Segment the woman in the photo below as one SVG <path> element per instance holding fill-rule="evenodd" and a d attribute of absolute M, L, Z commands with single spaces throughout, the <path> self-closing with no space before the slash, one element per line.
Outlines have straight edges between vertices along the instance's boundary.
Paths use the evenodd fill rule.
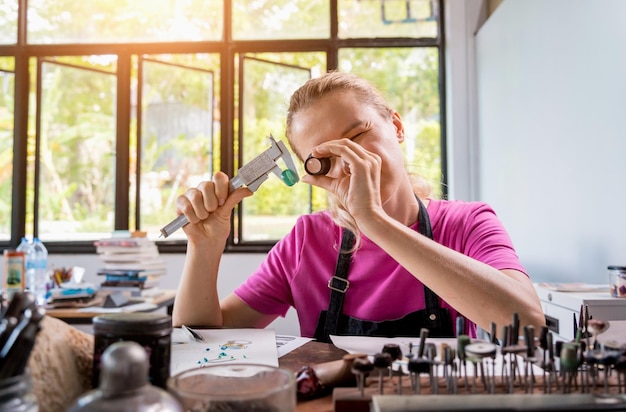
<path fill-rule="evenodd" d="M 431 336 L 453 336 L 457 331 L 457 318 L 466 320 L 463 332 L 474 338 L 477 325 L 489 331 L 493 321 L 500 326 L 510 324 L 513 314 L 519 315 L 521 325 L 544 326 L 544 315 L 531 281 L 520 263 L 507 233 L 491 208 L 483 203 L 429 199 L 424 184 L 417 188 L 406 170 L 400 145 L 404 139 L 404 127 L 401 118 L 370 83 L 352 74 L 332 72 L 309 81 L 292 95 L 287 117 L 287 137 L 296 156 L 301 160 L 308 157 L 331 158 L 331 170 L 325 175 L 304 175 L 301 181 L 329 191 L 331 211 L 301 216 L 292 231 L 271 250 L 265 260 L 246 282 L 220 302 L 216 288 L 219 261 L 230 229 L 229 217 L 234 206 L 252 193 L 244 187 L 228 193 L 229 178 L 222 172 L 176 199 L 178 212 L 186 215 L 190 223 L 184 227 L 188 240 L 187 255 L 173 313 L 173 323 L 225 327 L 265 327 L 292 306 L 297 310 L 302 335 L 327 341 L 329 334 L 345 334 L 389 336 L 418 336 L 421 328 L 429 328 Z"/>

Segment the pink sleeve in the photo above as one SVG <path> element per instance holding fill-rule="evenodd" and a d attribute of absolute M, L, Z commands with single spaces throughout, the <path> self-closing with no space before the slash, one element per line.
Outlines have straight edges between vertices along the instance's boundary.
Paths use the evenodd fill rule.
<path fill-rule="evenodd" d="M 506 230 L 494 211 L 489 205 L 482 203 L 477 203 L 478 206 L 473 209 L 467 218 L 468 224 L 465 229 L 466 235 L 465 249 L 463 253 L 491 266 L 499 270 L 508 269 L 512 269 L 520 271 L 526 274 L 526 271 L 520 262 L 510 237 Z"/>

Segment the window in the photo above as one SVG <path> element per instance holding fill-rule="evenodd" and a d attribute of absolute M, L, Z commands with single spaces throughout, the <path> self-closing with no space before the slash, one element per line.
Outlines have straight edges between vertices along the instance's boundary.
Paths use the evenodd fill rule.
<path fill-rule="evenodd" d="M 15 247 L 24 234 L 40 236 L 52 253 L 94 253 L 93 240 L 108 236 L 115 230 L 141 230 L 157 241 L 161 252 L 182 252 L 187 247 L 182 230 L 162 240 L 159 229 L 175 217 L 175 197 L 221 170 L 234 177 L 238 168 L 269 147 L 268 135 L 284 141 L 286 108 L 290 94 L 306 80 L 330 69 L 354 72 L 369 79 L 383 91 L 405 120 L 407 167 L 430 180 L 435 197 L 446 196 L 445 159 L 442 4 L 442 0 L 110 0 L 106 2 L 78 2 L 71 0 L 8 0 L 0 8 L 0 204 L 0 246 Z M 325 192 L 300 183 L 290 188 L 271 175 L 253 197 L 247 198 L 237 207 L 227 251 L 266 251 L 291 228 L 298 215 L 325 208 Z"/>

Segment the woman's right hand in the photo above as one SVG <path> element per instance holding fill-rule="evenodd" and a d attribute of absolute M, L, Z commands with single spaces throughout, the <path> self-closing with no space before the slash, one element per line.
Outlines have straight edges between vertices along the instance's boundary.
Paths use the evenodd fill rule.
<path fill-rule="evenodd" d="M 230 232 L 230 218 L 233 208 L 244 198 L 254 194 L 247 188 L 239 188 L 229 193 L 229 177 L 221 171 L 215 174 L 212 181 L 201 182 L 196 188 L 190 188 L 182 195 L 178 196 L 176 201 L 177 213 L 185 215 L 190 222 L 182 227 L 190 242 L 194 243 L 225 244 Z"/>

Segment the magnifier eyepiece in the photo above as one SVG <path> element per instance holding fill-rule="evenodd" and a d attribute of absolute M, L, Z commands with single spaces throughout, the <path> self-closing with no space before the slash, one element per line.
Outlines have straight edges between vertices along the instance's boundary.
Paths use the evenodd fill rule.
<path fill-rule="evenodd" d="M 331 167 L 331 163 L 330 158 L 317 158 L 309 155 L 304 163 L 304 168 L 307 173 L 314 176 L 321 175 L 325 175 L 329 172 Z"/>

